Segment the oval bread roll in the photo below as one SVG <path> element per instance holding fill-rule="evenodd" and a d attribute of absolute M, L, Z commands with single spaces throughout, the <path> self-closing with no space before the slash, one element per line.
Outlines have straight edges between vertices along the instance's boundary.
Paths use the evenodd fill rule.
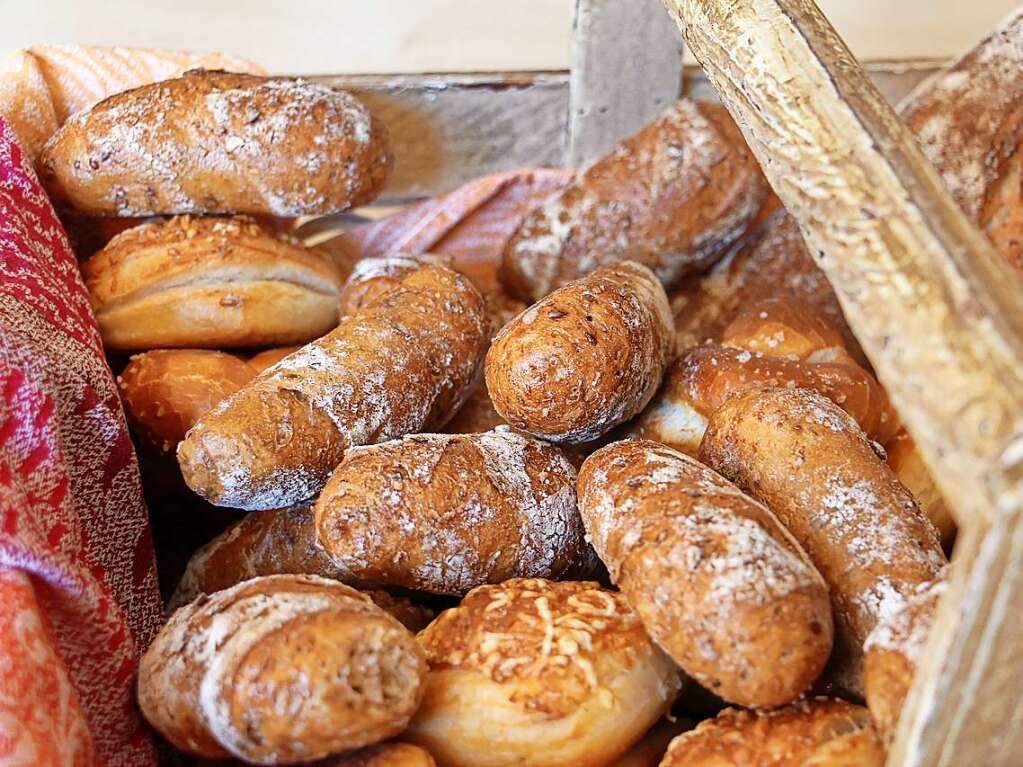
<path fill-rule="evenodd" d="M 871 726 L 867 709 L 843 701 L 818 698 L 799 702 L 788 707 L 767 712 L 756 712 L 728 709 L 676 738 L 670 746 L 660 767 L 884 767 L 885 753 Z"/>
<path fill-rule="evenodd" d="M 93 215 L 136 216 L 188 213 L 248 213 L 287 217 L 332 213 L 371 201 L 383 185 L 391 165 L 384 128 L 354 96 L 325 85 L 295 79 L 269 78 L 215 71 L 192 70 L 177 78 L 121 92 L 71 116 L 46 144 L 40 156 L 41 179 L 52 197 Z"/>
<path fill-rule="evenodd" d="M 937 532 L 850 416 L 825 397 L 805 389 L 757 388 L 731 397 L 712 417 L 700 450 L 701 459 L 773 510 L 806 551 L 831 589 L 836 625 L 854 669 L 862 658 L 862 644 L 881 618 L 899 608 L 918 586 L 935 578 L 946 563 Z"/>
<path fill-rule="evenodd" d="M 400 286 L 340 323 L 339 328 L 274 365 L 202 418 L 179 445 L 178 458 L 186 483 L 213 504 L 256 510 L 279 508 L 308 500 L 317 494 L 348 448 L 442 427 L 470 392 L 487 344 L 487 319 L 482 298 L 467 279 L 443 267 L 425 266 L 405 278 Z"/>
<path fill-rule="evenodd" d="M 865 645 L 864 674 L 865 697 L 876 728 L 885 744 L 891 744 L 903 705 L 911 687 L 917 666 L 922 658 L 937 610 L 940 597 L 945 589 L 944 581 L 935 581 L 924 585 L 898 610 L 884 617 L 870 634 Z"/>
<path fill-rule="evenodd" d="M 344 585 L 316 577 L 286 575 L 254 579 L 196 601 L 174 613 L 139 662 L 138 702 L 147 720 L 176 747 L 188 753 L 213 758 L 232 755 L 255 764 L 291 764 L 360 748 L 401 733 L 419 704 L 426 667 L 422 650 L 407 629 L 360 593 Z"/>
<path fill-rule="evenodd" d="M 443 594 L 460 595 L 481 584 L 500 582 L 513 577 L 557 577 L 588 554 L 582 524 L 576 508 L 575 470 L 558 449 L 504 428 L 476 435 L 421 434 L 375 445 L 350 449 L 318 498 L 315 508 L 318 541 L 347 581 L 407 588 Z"/>
<path fill-rule="evenodd" d="M 451 258 L 429 254 L 418 254 L 399 253 L 389 256 L 363 258 L 357 261 L 342 289 L 340 297 L 340 312 L 342 316 L 352 314 L 390 290 L 398 286 L 405 277 L 424 265 L 436 265 L 451 268 Z"/>
<path fill-rule="evenodd" d="M 443 613 L 417 637 L 427 655 L 430 670 L 422 706 L 404 737 L 426 747 L 443 767 L 605 767 L 625 753 L 667 710 L 682 684 L 674 664 L 648 639 L 639 620 L 621 595 L 589 582 L 554 582 L 536 579 L 513 579 L 496 586 L 483 586 L 469 593 L 459 606 Z"/>
<path fill-rule="evenodd" d="M 592 441 L 641 411 L 657 389 L 673 348 L 672 322 L 664 291 L 651 271 L 638 263 L 625 262 L 602 268 L 554 292 L 508 323 L 494 340 L 486 359 L 486 385 L 497 410 L 511 426 L 552 441 L 574 443 Z"/>
<path fill-rule="evenodd" d="M 739 237 L 754 218 L 768 190 L 753 157 L 731 119 L 720 105 L 680 100 L 634 136 L 627 139 L 525 218 L 504 248 L 499 278 L 511 294 L 529 303 L 603 265 L 627 259 L 647 265 L 668 288 L 685 275 L 701 270 L 723 253 Z"/>
<path fill-rule="evenodd" d="M 329 331 L 338 323 L 337 303 L 342 275 L 332 260 L 324 252 L 306 248 L 289 236 L 271 233 L 250 218 L 198 218 L 183 216 L 144 224 L 124 231 L 82 265 L 82 272 L 106 349 L 135 350 L 176 347 L 207 348 L 248 347 L 304 343 Z"/>
<path fill-rule="evenodd" d="M 208 350 L 156 350 L 133 356 L 118 378 L 118 386 L 129 424 L 139 441 L 163 453 L 172 453 L 186 433 L 198 419 L 227 396 L 238 390 L 253 378 L 255 371 L 249 364 L 234 355 Z"/>
<path fill-rule="evenodd" d="M 832 645 L 832 619 L 827 586 L 796 543 L 771 512 L 693 458 L 652 442 L 625 440 L 591 454 L 580 471 L 578 486 L 580 511 L 590 540 L 617 584 L 641 618 L 651 638 L 675 660 L 687 674 L 725 700 L 751 707 L 775 707 L 793 701 L 814 683 L 828 659 Z"/>

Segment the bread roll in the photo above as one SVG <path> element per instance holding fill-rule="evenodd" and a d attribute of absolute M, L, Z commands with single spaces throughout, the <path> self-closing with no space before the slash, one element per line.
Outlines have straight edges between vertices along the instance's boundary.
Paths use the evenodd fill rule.
<path fill-rule="evenodd" d="M 282 575 L 254 579 L 208 597 L 202 597 L 174 613 L 142 658 L 139 669 L 138 700 L 145 718 L 174 746 L 188 753 L 214 758 L 231 755 L 256 764 L 293 764 L 361 748 L 401 732 L 418 706 L 426 667 L 422 650 L 408 630 L 364 596 L 342 584 L 311 576 Z"/>
<path fill-rule="evenodd" d="M 575 500 L 575 470 L 558 449 L 503 428 L 481 434 L 469 435 L 423 434 L 349 450 L 315 503 L 317 539 L 347 581 L 401 587 L 443 594 L 461 595 L 477 586 L 517 577 L 557 577 L 586 555 L 587 547 Z"/>
<path fill-rule="evenodd" d="M 118 378 L 118 386 L 128 421 L 136 437 L 145 445 L 163 453 L 172 453 L 189 428 L 215 405 L 250 381 L 256 373 L 247 363 L 234 355 L 208 350 L 157 350 L 133 356 Z"/>
<path fill-rule="evenodd" d="M 52 197 L 93 215 L 135 216 L 186 213 L 249 213 L 288 217 L 331 213 L 371 201 L 383 185 L 391 165 L 384 128 L 354 96 L 322 84 L 295 79 L 260 77 L 216 71 L 193 70 L 176 79 L 149 84 L 110 97 L 70 117 L 49 141 L 40 155 L 41 179 Z"/>
<path fill-rule="evenodd" d="M 426 750 L 409 743 L 386 743 L 373 746 L 349 755 L 331 758 L 317 763 L 314 767 L 436 767 L 436 763 Z"/>
<path fill-rule="evenodd" d="M 495 339 L 487 355 L 485 372 L 488 391 L 499 414 L 512 426 L 552 441 L 575 443 L 591 441 L 640 412 L 657 389 L 672 350 L 672 324 L 665 294 L 651 270 L 632 261 L 601 268 L 577 281 L 555 291 L 507 324 Z"/>
<path fill-rule="evenodd" d="M 766 196 L 767 188 L 755 160 L 722 106 L 681 100 L 641 131 L 626 140 L 525 218 L 505 247 L 498 277 L 512 295 L 531 303 L 600 266 L 627 259 L 647 265 L 668 288 L 687 275 L 701 270 L 723 253 L 745 230 Z"/>
<path fill-rule="evenodd" d="M 245 347 L 303 343 L 324 334 L 337 324 L 337 303 L 342 275 L 329 257 L 284 235 L 274 235 L 249 218 L 196 218 L 184 216 L 146 223 L 121 233 L 82 265 L 82 271 L 105 346 L 115 350 L 138 350 L 173 347 L 212 348 Z"/>
<path fill-rule="evenodd" d="M 865 646 L 864 675 L 865 697 L 876 729 L 885 743 L 890 744 L 893 739 L 903 705 L 912 685 L 916 669 L 922 657 L 932 628 L 940 597 L 945 591 L 944 581 L 934 581 L 923 585 L 897 610 L 885 615 L 868 637 Z"/>
<path fill-rule="evenodd" d="M 911 493 L 923 512 L 939 531 L 943 548 L 946 552 L 950 552 L 957 533 L 957 527 L 950 510 L 934 481 L 910 434 L 903 429 L 898 432 L 894 438 L 885 443 L 888 464 L 895 473 L 899 480 Z"/>
<path fill-rule="evenodd" d="M 260 373 L 267 369 L 299 349 L 299 345 L 268 349 L 254 355 L 247 360 L 250 367 L 254 369 L 256 373 Z"/>
<path fill-rule="evenodd" d="M 443 426 L 469 393 L 487 344 L 487 321 L 482 298 L 466 278 L 442 267 L 425 266 L 404 279 L 402 285 L 343 321 L 333 332 L 277 363 L 203 417 L 180 444 L 177 457 L 188 486 L 214 504 L 254 510 L 273 509 L 302 502 L 316 495 L 349 447 L 383 441 L 409 433 L 436 430 Z"/>
<path fill-rule="evenodd" d="M 660 767 L 884 767 L 885 753 L 871 727 L 867 709 L 843 701 L 818 698 L 768 712 L 756 712 L 728 709 L 678 737 L 671 744 Z"/>
<path fill-rule="evenodd" d="M 658 767 L 672 739 L 683 732 L 692 728 L 694 724 L 688 719 L 663 719 L 621 757 L 613 762 L 609 767 Z"/>
<path fill-rule="evenodd" d="M 426 747 L 442 767 L 505 767 L 528 764 L 532 767 L 606 767 L 624 754 L 665 713 L 680 686 L 680 675 L 672 662 L 647 637 L 640 622 L 621 595 L 588 582 L 556 582 L 534 579 L 513 579 L 499 585 L 479 587 L 468 594 L 460 606 L 442 613 L 418 638 L 428 657 L 429 671 L 423 703 L 404 737 Z"/>
<path fill-rule="evenodd" d="M 731 397 L 713 414 L 699 453 L 702 460 L 773 510 L 809 555 L 831 589 L 837 632 L 855 675 L 862 659 L 862 643 L 881 618 L 899 608 L 918 586 L 935 578 L 946 563 L 936 531 L 850 416 L 825 397 L 805 389 L 764 388 L 751 390 Z"/>
<path fill-rule="evenodd" d="M 584 462 L 578 481 L 579 506 L 589 539 L 654 641 L 672 657 L 688 675 L 726 700 L 750 707 L 775 707 L 793 701 L 813 684 L 827 661 L 832 647 L 832 618 L 827 587 L 804 553 L 771 512 L 693 458 L 652 442 L 625 440 L 597 451 Z"/>
<path fill-rule="evenodd" d="M 340 299 L 340 312 L 342 316 L 352 314 L 390 290 L 398 286 L 405 277 L 424 265 L 436 265 L 451 268 L 451 258 L 429 254 L 417 254 L 399 253 L 391 256 L 363 258 L 357 261 L 341 292 Z"/>

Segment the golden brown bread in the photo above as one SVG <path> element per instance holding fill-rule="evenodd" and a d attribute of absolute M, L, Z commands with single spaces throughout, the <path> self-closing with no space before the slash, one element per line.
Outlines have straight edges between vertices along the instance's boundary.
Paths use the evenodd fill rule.
<path fill-rule="evenodd" d="M 349 450 L 315 503 L 317 538 L 346 581 L 460 595 L 477 586 L 517 577 L 558 577 L 588 554 L 575 497 L 575 470 L 558 449 L 503 427 L 486 433 L 469 435 L 423 434 Z"/>
<path fill-rule="evenodd" d="M 944 581 L 935 581 L 923 585 L 896 611 L 884 617 L 870 634 L 865 645 L 864 674 L 865 697 L 876 729 L 884 743 L 891 744 L 904 702 L 912 684 L 917 665 L 921 659 L 933 624 L 940 597 L 945 587 Z"/>
<path fill-rule="evenodd" d="M 640 132 L 627 139 L 525 218 L 506 245 L 498 277 L 512 296 L 531 302 L 603 265 L 629 259 L 647 265 L 668 288 L 714 261 L 741 235 L 760 208 L 768 190 L 755 161 L 725 110 L 720 105 L 680 100 Z"/>
<path fill-rule="evenodd" d="M 436 763 L 426 750 L 413 744 L 392 742 L 372 746 L 352 754 L 332 758 L 316 763 L 315 767 L 436 767 Z"/>
<path fill-rule="evenodd" d="M 885 752 L 871 727 L 869 714 L 865 708 L 839 700 L 818 698 L 799 702 L 788 707 L 767 712 L 756 712 L 728 709 L 676 738 L 670 746 L 660 767 L 884 767 Z"/>
<path fill-rule="evenodd" d="M 678 735 L 690 729 L 694 726 L 690 720 L 673 718 L 661 720 L 639 741 L 628 750 L 623 756 L 612 763 L 609 767 L 658 767 L 672 739 Z"/>
<path fill-rule="evenodd" d="M 851 417 L 827 398 L 806 389 L 762 388 L 731 396 L 712 416 L 700 450 L 700 459 L 772 509 L 803 547 L 831 589 L 836 626 L 836 639 L 847 659 L 855 682 L 862 657 L 862 644 L 881 618 L 897 609 L 922 584 L 935 578 L 946 563 L 937 532 Z"/>
<path fill-rule="evenodd" d="M 405 278 L 400 286 L 343 321 L 336 330 L 277 363 L 203 417 L 180 444 L 177 457 L 187 484 L 200 495 L 215 504 L 254 510 L 278 508 L 307 500 L 316 495 L 349 447 L 388 440 L 405 434 L 440 429 L 468 395 L 486 348 L 488 326 L 483 299 L 467 279 L 443 267 L 425 266 Z"/>
<path fill-rule="evenodd" d="M 827 586 L 798 545 L 770 511 L 691 457 L 649 441 L 623 441 L 597 451 L 584 462 L 578 481 L 579 506 L 589 539 L 653 639 L 691 677 L 726 700 L 744 706 L 770 708 L 792 702 L 814 683 L 831 654 L 833 626 Z"/>
<path fill-rule="evenodd" d="M 248 217 L 202 218 L 183 216 L 143 224 L 120 233 L 81 266 L 106 349 L 135 350 L 174 347 L 209 348 L 246 347 L 304 343 L 321 335 L 337 325 L 337 303 L 342 277 L 338 267 L 324 252 L 306 248 L 291 237 L 272 233 Z"/>
<path fill-rule="evenodd" d="M 400 733 L 419 705 L 426 666 L 422 649 L 406 628 L 360 593 L 342 584 L 312 576 L 280 575 L 254 579 L 196 601 L 174 613 L 140 661 L 138 702 L 147 720 L 176 747 L 188 753 L 214 758 L 231 755 L 256 764 L 291 764 L 357 749 Z"/>
<path fill-rule="evenodd" d="M 632 261 L 600 268 L 577 281 L 555 291 L 508 323 L 494 340 L 486 359 L 486 385 L 498 413 L 512 426 L 552 441 L 575 443 L 592 441 L 641 411 L 657 389 L 674 345 L 671 318 L 663 288 L 649 269 Z"/>
<path fill-rule="evenodd" d="M 298 346 L 283 347 L 268 349 L 257 353 L 248 359 L 247 362 L 256 373 L 260 373 L 296 351 L 301 347 Z"/>
<path fill-rule="evenodd" d="M 191 426 L 215 405 L 250 381 L 256 372 L 248 363 L 233 355 L 209 350 L 156 350 L 133 356 L 118 378 L 118 387 L 127 418 L 136 437 L 144 444 L 162 453 L 172 453 Z"/>
<path fill-rule="evenodd" d="M 391 165 L 384 128 L 354 96 L 328 86 L 297 79 L 268 78 L 214 71 L 193 70 L 177 78 L 122 92 L 70 117 L 45 146 L 40 157 L 41 179 L 52 197 L 93 215 L 135 216 L 186 213 L 256 213 L 286 217 L 332 213 L 371 201 L 383 186 Z"/>
<path fill-rule="evenodd" d="M 888 463 L 900 481 L 911 493 L 923 512 L 939 531 L 942 545 L 946 552 L 950 552 L 957 533 L 957 527 L 950 510 L 934 481 L 912 437 L 903 429 L 884 445 Z"/>
<path fill-rule="evenodd" d="M 341 291 L 340 298 L 340 312 L 342 316 L 352 314 L 399 285 L 404 278 L 423 265 L 437 265 L 451 268 L 451 258 L 430 254 L 418 254 L 399 253 L 388 256 L 362 258 L 356 262 Z"/>
<path fill-rule="evenodd" d="M 604 767 L 623 755 L 666 712 L 680 686 L 679 671 L 647 637 L 640 622 L 621 595 L 601 588 L 595 583 L 513 579 L 499 585 L 481 587 L 469 593 L 460 606 L 442 613 L 418 638 L 428 657 L 429 671 L 423 703 L 404 737 L 426 747 L 442 767 L 506 767 L 528 764 L 532 767 Z"/>

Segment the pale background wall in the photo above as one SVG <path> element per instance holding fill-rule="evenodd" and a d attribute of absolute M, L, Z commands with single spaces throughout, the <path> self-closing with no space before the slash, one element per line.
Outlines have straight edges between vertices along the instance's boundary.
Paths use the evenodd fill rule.
<path fill-rule="evenodd" d="M 568 68 L 571 0 L 137 0 L 0 0 L 0 53 L 36 42 L 146 45 L 207 50 L 218 49 L 249 57 L 278 72 L 298 74 L 453 71 Z M 818 0 L 855 51 L 863 59 L 949 56 L 967 48 L 1022 0 Z"/>

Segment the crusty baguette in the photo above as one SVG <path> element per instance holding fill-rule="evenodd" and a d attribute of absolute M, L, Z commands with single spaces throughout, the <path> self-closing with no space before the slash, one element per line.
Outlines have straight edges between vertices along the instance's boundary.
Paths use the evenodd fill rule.
<path fill-rule="evenodd" d="M 922 657 L 936 615 L 939 599 L 945 588 L 944 581 L 938 580 L 923 585 L 897 610 L 885 616 L 868 637 L 865 646 L 864 675 L 865 698 L 876 728 L 884 743 L 891 744 L 902 708 L 911 686 L 917 666 Z"/>
<path fill-rule="evenodd" d="M 580 511 L 589 537 L 612 577 L 639 615 L 652 639 L 691 677 L 729 702 L 751 707 L 769 708 L 792 702 L 814 683 L 831 654 L 833 625 L 827 586 L 795 541 L 769 510 L 692 458 L 651 441 L 622 441 L 601 449 L 587 459 L 580 472 L 578 486 Z"/>
<path fill-rule="evenodd" d="M 712 416 L 699 453 L 702 460 L 773 510 L 806 551 L 831 589 L 837 633 L 855 684 L 861 669 L 863 641 L 883 616 L 898 608 L 922 584 L 935 578 L 946 563 L 937 532 L 851 417 L 827 398 L 806 389 L 755 388 L 729 398 Z"/>
<path fill-rule="evenodd" d="M 135 216 L 186 213 L 255 213 L 286 217 L 332 213 L 373 200 L 385 181 L 391 165 L 384 128 L 354 96 L 324 85 L 301 80 L 195 70 L 177 78 L 122 92 L 70 117 L 45 146 L 40 157 L 41 177 L 51 196 L 83 212 L 98 215 Z"/>
<path fill-rule="evenodd" d="M 842 701 L 817 698 L 768 712 L 756 712 L 728 709 L 676 738 L 672 743 L 660 767 L 884 767 L 885 752 L 871 726 L 869 713 L 865 708 Z"/>
<path fill-rule="evenodd" d="M 511 426 L 552 441 L 578 443 L 594 440 L 641 411 L 657 389 L 673 349 L 673 332 L 670 313 L 663 289 L 649 268 L 633 262 L 623 262 L 601 268 L 549 295 L 508 323 L 495 338 L 486 358 L 486 385 L 497 411 Z"/>
<path fill-rule="evenodd" d="M 147 720 L 180 750 L 206 757 L 235 756 L 255 764 L 289 764 L 358 749 L 400 733 L 419 705 L 426 666 L 422 650 L 407 629 L 362 594 L 342 584 L 311 576 L 280 575 L 250 580 L 209 597 L 202 597 L 173 614 L 140 661 L 138 689 L 139 704 Z"/>
<path fill-rule="evenodd" d="M 634 745 L 667 710 L 681 684 L 678 668 L 648 639 L 639 620 L 621 595 L 589 582 L 554 582 L 536 579 L 513 579 L 499 585 L 481 587 L 469 593 L 459 607 L 445 611 L 418 638 L 428 657 L 429 670 L 423 703 L 404 738 L 425 746 L 443 767 L 607 767 Z"/>
<path fill-rule="evenodd" d="M 436 430 L 445 424 L 470 391 L 486 347 L 488 326 L 483 299 L 467 279 L 443 267 L 426 266 L 406 277 L 401 286 L 343 321 L 333 332 L 278 362 L 202 418 L 179 445 L 178 458 L 185 480 L 198 494 L 215 504 L 254 510 L 272 509 L 299 503 L 315 496 L 350 446 L 383 441 L 410 433 Z"/>
<path fill-rule="evenodd" d="M 343 275 L 328 254 L 307 247 L 287 236 L 273 233 L 248 217 L 211 218 L 179 217 L 146 223 L 120 233 L 81 266 L 102 338 L 107 349 L 134 350 L 177 347 L 204 348 L 253 347 L 304 343 L 325 333 L 338 323 L 337 303 Z"/>
<path fill-rule="evenodd" d="M 349 450 L 315 503 L 317 539 L 347 582 L 401 587 L 436 593 L 460 595 L 481 584 L 501 582 L 513 577 L 558 577 L 588 555 L 575 498 L 576 471 L 558 449 L 504 428 L 473 435 L 423 434 Z"/>
<path fill-rule="evenodd" d="M 173 453 L 185 433 L 211 408 L 249 382 L 256 372 L 247 362 L 231 354 L 208 350 L 156 350 L 133 356 L 118 377 L 118 387 L 128 421 L 137 439 L 148 447 L 165 454 Z"/>
<path fill-rule="evenodd" d="M 720 105 L 681 100 L 641 131 L 626 140 L 525 218 L 504 249 L 499 278 L 511 294 L 529 303 L 603 265 L 624 259 L 646 264 L 668 288 L 688 274 L 701 270 L 723 253 L 757 214 L 768 190 L 758 168 L 735 125 Z"/>

